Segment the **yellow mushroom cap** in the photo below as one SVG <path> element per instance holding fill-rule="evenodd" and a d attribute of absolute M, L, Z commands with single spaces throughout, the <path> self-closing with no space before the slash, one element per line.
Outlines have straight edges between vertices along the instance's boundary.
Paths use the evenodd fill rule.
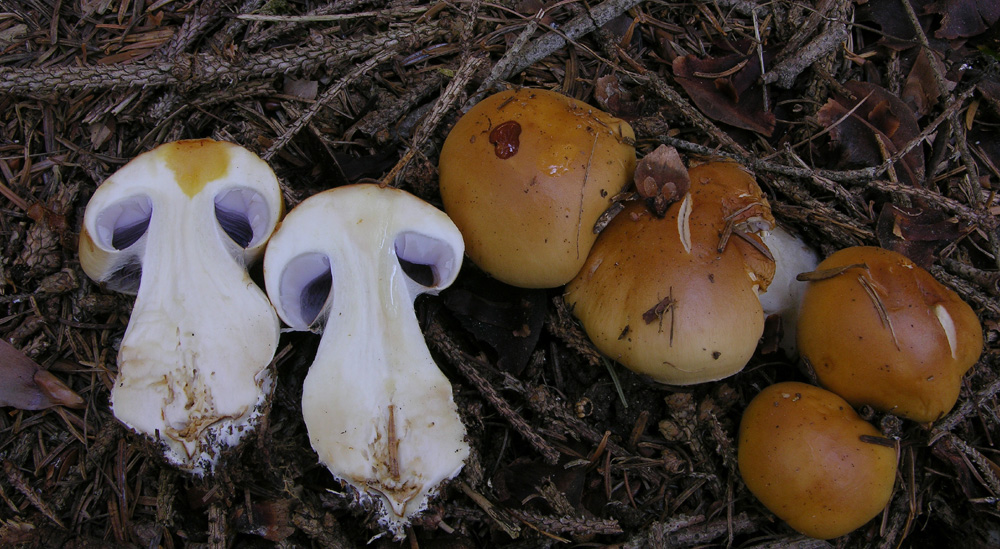
<path fill-rule="evenodd" d="M 815 538 L 828 539 L 844 535 L 863 525 L 879 514 L 891 498 L 896 469 L 896 450 L 877 441 L 883 440 L 879 431 L 859 417 L 846 401 L 829 391 L 805 383 L 785 382 L 767 387 L 750 402 L 743 415 L 739 431 L 738 462 L 740 473 L 749 490 L 772 512 L 797 531 Z"/>
<path fill-rule="evenodd" d="M 763 330 L 764 315 L 756 290 L 767 286 L 774 273 L 774 263 L 757 247 L 767 250 L 753 232 L 747 234 L 747 240 L 732 234 L 721 253 L 718 248 L 728 219 L 738 227 L 772 221 L 769 206 L 752 177 L 733 163 L 711 163 L 690 170 L 691 190 L 683 200 L 670 206 L 663 218 L 657 218 L 640 203 L 631 203 L 603 230 L 580 273 L 566 287 L 565 298 L 594 344 L 603 353 L 631 369 L 664 383 L 684 385 L 720 379 L 740 371 L 751 357 Z"/>
<path fill-rule="evenodd" d="M 838 251 L 818 265 L 817 272 L 839 268 L 824 279 L 811 282 L 805 292 L 800 313 L 798 339 L 801 355 L 811 363 L 821 384 L 856 406 L 865 405 L 921 422 L 934 421 L 951 410 L 958 398 L 962 376 L 975 364 L 983 349 L 982 328 L 974 312 L 956 293 L 942 285 L 929 273 L 898 253 L 875 247 L 854 247 Z"/>
<path fill-rule="evenodd" d="M 630 180 L 635 167 L 634 134 L 629 124 L 577 100 L 547 90 L 521 89 L 497 93 L 481 101 L 460 119 L 448 135 L 440 155 L 440 190 L 445 210 L 464 235 L 467 255 L 482 269 L 503 282 L 526 288 L 557 287 L 567 282 L 579 271 L 595 239 L 594 224 L 615 196 Z"/>

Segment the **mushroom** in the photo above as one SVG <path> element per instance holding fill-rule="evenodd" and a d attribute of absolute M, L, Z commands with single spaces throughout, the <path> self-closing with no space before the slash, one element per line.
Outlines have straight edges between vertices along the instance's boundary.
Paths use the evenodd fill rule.
<path fill-rule="evenodd" d="M 810 281 L 803 298 L 799 322 L 798 344 L 802 357 L 812 366 L 820 383 L 855 406 L 869 405 L 879 410 L 921 422 L 933 422 L 951 410 L 958 398 L 962 377 L 978 360 L 984 345 L 981 325 L 973 310 L 956 293 L 942 285 L 929 273 L 899 253 L 875 247 L 852 247 L 838 251 L 819 264 L 816 272 L 804 276 Z"/>
<path fill-rule="evenodd" d="M 460 232 L 444 213 L 404 191 L 368 184 L 338 187 L 309 197 L 289 213 L 271 241 L 264 262 L 265 284 L 281 318 L 294 330 L 323 332 L 318 350 L 303 385 L 302 410 L 312 446 L 333 476 L 355 488 L 363 500 L 380 499 L 381 523 L 398 536 L 413 515 L 422 510 L 441 483 L 459 473 L 469 452 L 448 379 L 439 371 L 426 346 L 412 303 L 419 294 L 435 294 L 452 283 L 460 270 L 464 246 Z"/>
<path fill-rule="evenodd" d="M 596 238 L 593 228 L 600 215 L 611 205 L 612 199 L 631 179 L 635 167 L 634 134 L 629 124 L 584 103 L 545 89 L 523 89 L 500 92 L 483 100 L 461 117 L 446 139 L 440 154 L 440 191 L 444 207 L 464 236 L 469 257 L 483 270 L 503 282 L 524 288 L 548 288 L 566 284 L 579 270 Z"/>
<path fill-rule="evenodd" d="M 269 166 L 248 150 L 233 144 L 205 139 L 169 143 L 136 157 L 99 186 L 86 207 L 79 246 L 82 270 L 105 287 L 137 295 L 118 355 L 118 375 L 110 395 L 114 415 L 131 429 L 164 443 L 167 460 L 199 476 L 215 467 L 220 450 L 238 443 L 253 427 L 272 385 L 269 365 L 278 344 L 279 319 L 264 293 L 250 278 L 245 267 L 260 256 L 284 209 L 278 183 Z"/>
<path fill-rule="evenodd" d="M 799 308 L 808 283 L 796 279 L 799 273 L 815 270 L 819 260 L 817 251 L 781 225 L 776 225 L 772 230 L 761 233 L 761 238 L 773 256 L 775 263 L 775 274 L 766 291 L 759 296 L 765 317 L 776 315 L 780 317 L 781 329 L 780 339 L 776 342 L 791 357 L 798 356 L 796 341 Z"/>
<path fill-rule="evenodd" d="M 682 200 L 671 205 L 660 219 L 640 203 L 632 202 L 610 222 L 599 237 L 580 273 L 566 287 L 565 298 L 598 350 L 627 367 L 663 383 L 685 385 L 720 379 L 740 371 L 751 357 L 763 330 L 764 318 L 757 292 L 766 289 L 774 273 L 774 261 L 756 233 L 774 226 L 768 202 L 752 177 L 733 162 L 713 162 L 690 169 L 691 189 Z"/>
<path fill-rule="evenodd" d="M 743 414 L 739 429 L 738 462 L 740 473 L 747 487 L 764 506 L 800 533 L 819 539 L 828 539 L 844 535 L 863 525 L 879 514 L 891 498 L 896 470 L 896 452 L 893 442 L 882 437 L 879 431 L 859 417 L 849 404 L 832 392 L 800 382 L 784 382 L 767 387 L 750 402 Z"/>

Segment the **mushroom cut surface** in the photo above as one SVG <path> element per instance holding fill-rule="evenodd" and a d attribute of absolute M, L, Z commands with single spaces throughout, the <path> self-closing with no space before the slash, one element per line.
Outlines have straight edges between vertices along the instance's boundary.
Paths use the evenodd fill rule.
<path fill-rule="evenodd" d="M 235 444 L 251 429 L 272 383 L 267 368 L 277 346 L 279 322 L 272 305 L 246 272 L 246 265 L 259 258 L 284 209 L 277 180 L 266 163 L 237 145 L 209 140 L 170 142 L 135 158 L 101 184 L 87 205 L 79 248 L 81 265 L 88 276 L 112 289 L 134 292 L 137 298 L 118 355 L 118 374 L 111 396 L 114 415 L 128 427 L 163 443 L 168 461 L 199 475 L 213 468 L 221 451 Z"/>
<path fill-rule="evenodd" d="M 295 330 L 315 329 L 323 319 L 323 335 L 303 387 L 302 413 L 317 457 L 336 477 L 354 488 L 361 500 L 375 503 L 382 525 L 398 537 L 444 481 L 459 473 L 469 452 L 448 379 L 439 370 L 428 352 L 412 303 L 419 294 L 433 294 L 450 285 L 458 274 L 465 248 L 460 232 L 444 213 L 404 191 L 365 184 L 340 187 L 311 196 L 289 213 L 270 243 L 264 265 L 265 284 L 281 318 Z"/>

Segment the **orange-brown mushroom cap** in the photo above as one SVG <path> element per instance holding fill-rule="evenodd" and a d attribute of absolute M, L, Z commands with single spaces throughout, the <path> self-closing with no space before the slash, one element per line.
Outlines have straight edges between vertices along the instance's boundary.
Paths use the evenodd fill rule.
<path fill-rule="evenodd" d="M 829 391 L 805 383 L 785 382 L 767 387 L 752 400 L 744 412 L 739 429 L 738 462 L 741 475 L 749 490 L 772 512 L 796 530 L 811 537 L 829 539 L 849 533 L 878 515 L 891 498 L 896 469 L 896 451 L 877 429 L 859 417 L 846 401 Z"/>
<path fill-rule="evenodd" d="M 627 123 L 586 104 L 554 92 L 536 89 L 500 92 L 481 101 L 458 121 L 445 140 L 440 157 L 440 190 L 445 210 L 462 232 L 468 256 L 485 271 L 501 281 L 517 286 L 535 288 L 554 287 L 567 283 L 579 270 L 596 238 L 592 227 L 614 197 L 629 181 L 635 166 L 634 133 Z"/>
<path fill-rule="evenodd" d="M 729 222 L 734 221 L 731 232 L 743 230 L 751 223 L 772 221 L 769 206 L 752 177 L 733 163 L 712 163 L 691 169 L 691 190 L 685 199 L 669 207 L 663 218 L 657 218 L 640 203 L 631 203 L 603 230 L 582 270 L 567 286 L 565 297 L 599 351 L 629 368 L 664 383 L 683 385 L 721 379 L 741 370 L 752 355 L 763 330 L 764 317 L 756 289 L 766 287 L 774 273 L 774 264 L 756 235 L 749 231 L 743 238 L 733 233 L 719 252 Z"/>
<path fill-rule="evenodd" d="M 975 364 L 983 349 L 982 328 L 974 312 L 956 293 L 942 285 L 928 272 L 896 252 L 874 247 L 854 247 L 838 251 L 818 265 L 817 272 L 833 269 L 836 274 L 811 282 L 804 295 L 800 316 L 798 338 L 801 355 L 812 365 L 821 384 L 856 406 L 865 405 L 921 422 L 934 421 L 952 409 L 958 398 L 962 376 Z"/>

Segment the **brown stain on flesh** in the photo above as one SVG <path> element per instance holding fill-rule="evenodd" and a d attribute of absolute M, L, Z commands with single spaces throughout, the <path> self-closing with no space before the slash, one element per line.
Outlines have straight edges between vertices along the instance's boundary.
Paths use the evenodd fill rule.
<path fill-rule="evenodd" d="M 187 196 L 192 197 L 198 194 L 206 184 L 222 177 L 227 173 L 230 163 L 230 156 L 228 148 L 222 143 L 208 139 L 199 139 L 174 142 L 161 146 L 159 153 L 169 169 L 173 172 L 178 185 Z"/>

